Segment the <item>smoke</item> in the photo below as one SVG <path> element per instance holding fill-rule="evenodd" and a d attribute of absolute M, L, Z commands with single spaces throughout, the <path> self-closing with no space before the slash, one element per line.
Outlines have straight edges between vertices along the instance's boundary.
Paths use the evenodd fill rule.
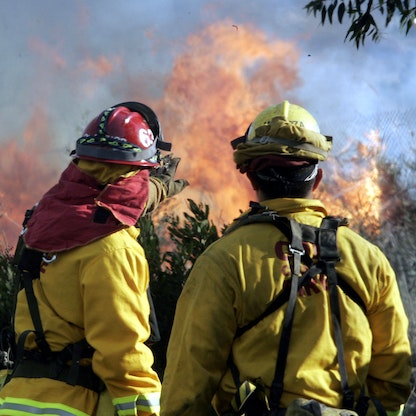
<path fill-rule="evenodd" d="M 147 92 L 139 96 L 133 95 L 134 99 L 143 100 L 155 109 L 161 121 L 165 134 L 174 143 L 174 154 L 182 159 L 177 176 L 187 178 L 191 185 L 178 200 L 179 207 L 188 198 L 209 204 L 216 223 L 228 224 L 245 207 L 252 195 L 247 183 L 236 170 L 232 158 L 231 140 L 242 134 L 257 112 L 271 103 L 280 101 L 286 92 L 298 84 L 297 70 L 298 52 L 293 43 L 268 39 L 263 32 L 252 26 L 238 27 L 227 19 L 205 27 L 188 37 L 182 53 L 175 57 L 171 71 L 166 76 L 161 98 L 152 97 L 150 92 L 145 89 L 147 78 L 140 74 L 136 77 L 129 76 L 117 81 L 114 87 L 124 92 L 138 90 Z M 7 165 L 9 171 L 0 178 L 2 213 L 1 223 L 10 222 L 3 227 L 4 239 L 11 245 L 17 234 L 16 224 L 20 223 L 25 209 L 30 208 L 47 188 L 57 179 L 57 166 L 46 162 L 46 154 L 50 157 L 56 142 L 53 130 L 48 122 L 48 104 L 47 99 L 38 101 L 31 118 L 27 122 L 21 151 L 15 142 L 5 142 L 13 161 Z M 109 60 L 102 56 L 86 58 L 70 71 L 74 82 L 81 87 L 86 94 L 94 92 L 95 86 L 82 85 L 82 75 L 86 71 L 94 73 L 94 78 L 99 80 L 109 76 L 119 66 L 125 65 L 120 58 Z M 57 72 L 69 66 L 58 50 L 33 39 L 30 44 L 33 50 L 41 57 L 47 57 Z M 52 87 L 43 79 L 41 85 L 46 85 L 45 97 L 52 95 Z M 20 190 L 11 194 L 10 189 Z M 7 163 L 2 162 L 2 171 Z"/>
<path fill-rule="evenodd" d="M 118 102 L 129 100 L 143 101 L 154 108 L 160 117 L 165 134 L 174 144 L 174 154 L 182 158 L 178 174 L 191 182 L 191 186 L 177 198 L 180 205 L 188 198 L 202 199 L 211 205 L 215 220 L 226 224 L 254 197 L 246 180 L 233 167 L 230 140 L 243 133 L 258 110 L 286 98 L 308 108 L 319 121 L 322 131 L 335 136 L 338 142 L 360 136 L 369 131 L 368 125 L 352 135 L 348 132 L 357 114 L 367 118 L 381 110 L 407 109 L 410 103 L 416 57 L 413 53 L 412 33 L 407 37 L 393 29 L 385 33 L 381 45 L 368 43 L 362 51 L 356 51 L 353 45 L 343 43 L 345 26 L 320 26 L 319 21 L 305 14 L 303 1 L 283 2 L 268 0 L 242 3 L 235 0 L 209 1 L 155 1 L 144 6 L 138 2 L 81 1 L 67 2 L 22 0 L 18 2 L 3 2 L 1 6 L 0 28 L 3 38 L 0 109 L 2 153 L 0 157 L 0 230 L 5 244 L 13 245 L 24 213 L 58 179 L 59 173 L 68 162 L 68 154 L 86 123 L 103 109 Z M 406 137 L 401 137 L 401 146 L 405 146 Z M 345 123 L 338 123 L 341 116 Z"/>
<path fill-rule="evenodd" d="M 175 153 L 182 158 L 181 172 L 191 183 L 190 193 L 195 196 L 199 194 L 207 197 L 214 210 L 215 220 L 229 223 L 242 209 L 246 208 L 251 195 L 246 182 L 235 169 L 230 141 L 243 133 L 256 114 L 271 103 L 280 101 L 286 92 L 298 83 L 297 68 L 298 52 L 292 43 L 280 41 L 269 41 L 262 32 L 253 27 L 238 28 L 229 20 L 224 20 L 205 28 L 189 37 L 186 50 L 175 59 L 172 73 L 167 81 L 164 96 L 157 106 L 164 122 L 172 133 Z M 220 209 L 222 218 L 217 217 Z"/>
<path fill-rule="evenodd" d="M 50 151 L 53 140 L 47 128 L 46 116 L 41 106 L 33 110 L 32 116 L 28 121 L 23 131 L 23 147 L 19 146 L 19 141 L 14 138 L 3 144 L 0 156 L 1 169 L 0 182 L 0 248 L 12 248 L 17 241 L 25 211 L 33 206 L 47 188 L 51 186 L 57 173 L 57 167 L 52 163 L 47 163 L 45 156 Z"/>

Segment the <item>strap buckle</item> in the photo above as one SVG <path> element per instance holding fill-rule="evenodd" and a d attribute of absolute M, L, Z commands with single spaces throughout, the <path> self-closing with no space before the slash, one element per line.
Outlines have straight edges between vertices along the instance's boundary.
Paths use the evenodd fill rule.
<path fill-rule="evenodd" d="M 295 254 L 302 256 L 305 254 L 305 250 L 304 249 L 300 250 L 296 248 L 294 248 L 290 243 L 289 246 L 289 250 L 292 254 L 296 255 Z"/>

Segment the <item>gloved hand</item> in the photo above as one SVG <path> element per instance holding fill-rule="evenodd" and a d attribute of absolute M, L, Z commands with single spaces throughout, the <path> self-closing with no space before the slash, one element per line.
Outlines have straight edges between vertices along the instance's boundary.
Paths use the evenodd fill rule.
<path fill-rule="evenodd" d="M 185 187 L 189 185 L 188 181 L 184 179 L 175 179 L 176 170 L 181 159 L 173 156 L 172 154 L 168 154 L 168 155 L 162 158 L 160 166 L 151 170 L 150 176 L 157 179 L 164 185 L 166 193 L 166 197 L 170 197 L 175 195 L 182 191 Z"/>

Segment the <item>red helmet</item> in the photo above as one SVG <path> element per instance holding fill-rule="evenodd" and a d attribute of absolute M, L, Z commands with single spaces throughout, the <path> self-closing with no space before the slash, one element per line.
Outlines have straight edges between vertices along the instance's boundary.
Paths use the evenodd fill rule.
<path fill-rule="evenodd" d="M 103 161 L 113 163 L 135 165 L 147 167 L 152 167 L 159 164 L 159 149 L 169 151 L 172 145 L 164 141 L 160 125 L 156 114 L 146 105 L 136 102 L 124 102 L 116 105 L 105 110 L 88 124 L 83 133 L 82 137 L 77 140 L 76 149 L 73 153 L 75 157 L 82 159 Z"/>

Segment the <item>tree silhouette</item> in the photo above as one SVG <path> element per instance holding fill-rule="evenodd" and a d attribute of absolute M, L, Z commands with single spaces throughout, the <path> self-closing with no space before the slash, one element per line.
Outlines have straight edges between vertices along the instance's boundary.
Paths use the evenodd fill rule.
<path fill-rule="evenodd" d="M 400 26 L 404 31 L 406 36 L 416 21 L 416 2 L 412 8 L 409 0 L 379 0 L 375 1 L 371 0 L 314 0 L 307 3 L 305 7 L 308 14 L 313 14 L 315 17 L 320 15 L 322 26 L 326 23 L 333 24 L 335 17 L 341 25 L 347 17 L 351 22 L 344 39 L 355 42 L 357 49 L 364 44 L 365 40 L 369 37 L 376 42 L 380 40 L 380 26 L 382 23 L 386 27 L 392 23 L 394 17 L 399 16 Z M 380 23 L 381 19 L 384 22 Z"/>

